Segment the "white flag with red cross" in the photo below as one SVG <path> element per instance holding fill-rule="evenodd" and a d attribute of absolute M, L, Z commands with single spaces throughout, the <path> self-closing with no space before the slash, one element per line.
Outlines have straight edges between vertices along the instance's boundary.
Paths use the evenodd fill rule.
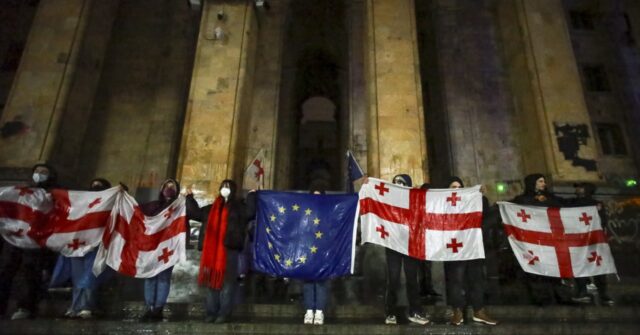
<path fill-rule="evenodd" d="M 567 278 L 580 277 L 586 277 L 617 272 L 614 261 L 603 230 L 596 206 L 567 208 L 541 207 L 519 205 L 507 202 L 498 202 L 506 234 L 514 254 L 525 272 L 546 276 Z"/>
<path fill-rule="evenodd" d="M 260 149 L 256 156 L 253 159 L 245 171 L 242 188 L 247 190 L 258 189 L 263 189 L 264 187 L 265 163 L 265 157 L 264 150 Z"/>
<path fill-rule="evenodd" d="M 120 191 L 118 186 L 98 192 L 90 191 L 71 191 L 56 189 L 52 191 L 54 209 L 51 214 L 52 233 L 46 241 L 46 246 L 50 249 L 58 252 L 67 257 L 80 257 L 91 251 L 101 243 L 102 237 L 117 196 Z"/>
<path fill-rule="evenodd" d="M 181 261 L 186 261 L 186 210 L 185 199 L 182 195 L 156 216 L 145 216 L 140 209 L 134 198 L 127 193 L 121 192 L 117 196 L 109 221 L 109 226 L 105 231 L 102 242 L 95 261 L 93 271 L 97 275 L 101 273 L 107 265 L 120 273 L 137 278 L 150 278 Z"/>
<path fill-rule="evenodd" d="M 359 193 L 362 241 L 381 245 L 417 259 L 440 261 L 454 261 L 484 258 L 484 251 L 481 228 L 482 220 L 482 196 L 480 186 L 458 189 L 431 189 L 427 190 L 408 188 L 370 177 L 367 183 L 363 185 Z"/>
<path fill-rule="evenodd" d="M 51 227 L 48 219 L 48 215 L 52 208 L 53 204 L 50 193 L 41 188 L 17 187 L 0 187 L 0 233 L 6 242 L 14 246 L 21 248 L 34 249 L 41 248 L 44 242 L 50 233 Z"/>

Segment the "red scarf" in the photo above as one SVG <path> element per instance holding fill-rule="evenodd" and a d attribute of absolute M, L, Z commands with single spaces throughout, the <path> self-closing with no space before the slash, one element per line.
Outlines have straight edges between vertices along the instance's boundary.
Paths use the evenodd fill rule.
<path fill-rule="evenodd" d="M 224 245 L 224 240 L 227 228 L 228 209 L 223 198 L 219 196 L 215 201 L 209 213 L 203 244 L 203 251 L 201 256 L 200 269 L 198 279 L 198 284 L 215 289 L 221 289 L 223 284 L 226 267 L 226 251 Z"/>

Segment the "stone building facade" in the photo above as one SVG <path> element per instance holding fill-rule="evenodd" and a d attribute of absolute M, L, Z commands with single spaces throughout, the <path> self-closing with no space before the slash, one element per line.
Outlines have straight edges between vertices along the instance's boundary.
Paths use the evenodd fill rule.
<path fill-rule="evenodd" d="M 398 173 L 409 173 L 417 184 L 428 182 L 438 186 L 450 175 L 459 175 L 469 184 L 484 183 L 492 200 L 505 199 L 521 191 L 521 180 L 527 173 L 542 172 L 549 176 L 558 191 L 576 181 L 591 181 L 612 193 L 634 192 L 623 185 L 625 180 L 639 177 L 640 144 L 635 133 L 640 129 L 640 80 L 638 46 L 640 39 L 640 4 L 630 0 L 599 1 L 589 0 L 199 0 L 181 1 L 13 0 L 0 3 L 0 183 L 8 184 L 27 179 L 33 163 L 48 161 L 59 169 L 63 186 L 84 187 L 95 175 L 126 183 L 141 200 L 152 197 L 162 178 L 176 176 L 205 202 L 213 197 L 222 178 L 242 179 L 244 170 L 260 150 L 264 150 L 265 186 L 276 189 L 306 189 L 312 181 L 322 180 L 330 190 L 345 190 L 345 151 L 351 150 L 369 175 L 389 178 Z M 507 186 L 503 193 L 495 189 L 498 184 Z"/>

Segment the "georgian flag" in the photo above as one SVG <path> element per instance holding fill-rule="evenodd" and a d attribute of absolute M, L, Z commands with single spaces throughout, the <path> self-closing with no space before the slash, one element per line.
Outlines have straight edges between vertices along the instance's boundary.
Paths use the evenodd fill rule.
<path fill-rule="evenodd" d="M 50 233 L 48 214 L 51 210 L 53 206 L 51 195 L 45 190 L 41 188 L 17 187 L 0 187 L 0 233 L 6 242 L 20 248 L 35 249 L 40 248 Z"/>
<path fill-rule="evenodd" d="M 522 268 L 526 272 L 545 276 L 566 278 L 581 277 L 586 277 L 617 272 L 613 258 L 601 225 L 600 218 L 596 206 L 585 207 L 563 208 L 525 206 L 506 202 L 498 202 L 505 230 L 512 249 Z"/>
<path fill-rule="evenodd" d="M 370 177 L 368 183 L 363 185 L 359 194 L 362 243 L 368 242 L 384 246 L 406 255 L 423 260 L 448 261 L 467 260 L 484 258 L 484 251 L 481 228 L 482 220 L 482 197 L 479 186 L 459 189 L 434 189 L 424 190 L 405 187 Z"/>
<path fill-rule="evenodd" d="M 135 199 L 125 192 L 118 193 L 110 218 L 109 226 L 106 230 L 93 267 L 94 274 L 99 275 L 107 265 L 120 273 L 137 278 L 150 278 L 181 261 L 186 261 L 186 225 L 186 211 L 185 198 L 181 195 L 168 207 L 156 216 L 145 216 L 140 209 Z"/>
<path fill-rule="evenodd" d="M 97 192 L 93 191 L 70 191 L 58 189 L 51 191 L 55 205 L 51 218 L 53 230 L 51 235 L 46 242 L 47 247 L 67 257 L 81 257 L 99 245 L 117 196 L 120 187 L 114 187 L 107 190 Z"/>
<path fill-rule="evenodd" d="M 265 161 L 265 154 L 263 149 L 260 149 L 245 171 L 243 179 L 243 189 L 249 190 L 256 189 L 264 189 Z"/>

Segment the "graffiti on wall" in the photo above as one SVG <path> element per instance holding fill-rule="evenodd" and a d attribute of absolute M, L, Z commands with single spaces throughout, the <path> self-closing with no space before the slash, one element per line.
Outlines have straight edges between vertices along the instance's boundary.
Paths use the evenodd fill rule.
<path fill-rule="evenodd" d="M 603 202 L 608 214 L 608 225 L 607 229 L 610 237 L 610 242 L 624 244 L 633 244 L 640 249 L 640 196 L 634 196 L 636 197 L 616 198 L 610 199 Z"/>

